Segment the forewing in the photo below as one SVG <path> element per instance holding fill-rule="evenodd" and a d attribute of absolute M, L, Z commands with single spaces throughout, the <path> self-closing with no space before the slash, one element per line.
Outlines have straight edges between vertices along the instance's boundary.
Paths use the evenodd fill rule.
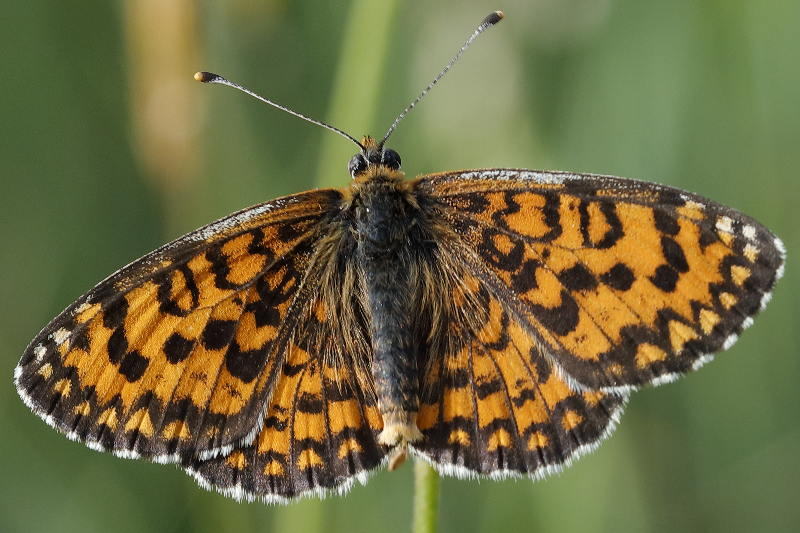
<path fill-rule="evenodd" d="M 714 352 L 727 349 L 769 299 L 773 285 L 783 272 L 784 249 L 780 240 L 754 220 L 734 210 L 677 189 L 616 177 L 548 172 L 494 169 L 448 173 L 421 177 L 414 186 L 418 196 L 431 203 L 429 210 L 456 232 L 474 272 L 496 294 L 541 345 L 543 353 L 578 385 L 589 389 L 622 390 L 647 383 L 659 384 L 704 364 Z"/>
<path fill-rule="evenodd" d="M 367 344 L 343 343 L 342 324 L 330 308 L 335 303 L 324 297 L 312 302 L 301 323 L 279 372 L 263 426 L 253 442 L 216 458 L 194 459 L 184 464 L 187 471 L 202 485 L 239 500 L 259 500 L 275 503 L 285 503 L 294 498 L 310 494 L 323 495 L 331 490 L 344 492 L 357 480 L 364 482 L 369 471 L 382 463 L 387 450 L 376 442 L 383 425 L 373 392 L 369 387 L 370 377 L 359 374 L 369 373 L 370 350 Z M 367 340 L 363 326 L 355 325 L 359 338 Z M 358 302 L 347 299 L 348 305 L 359 306 Z"/>
<path fill-rule="evenodd" d="M 27 348 L 15 372 L 16 389 L 29 407 L 52 426 L 76 440 L 124 456 L 140 456 L 159 461 L 175 461 L 179 456 L 212 454 L 253 437 L 263 415 L 263 406 L 269 393 L 299 307 L 305 297 L 301 286 L 313 256 L 313 243 L 325 229 L 324 220 L 340 199 L 340 192 L 329 190 L 298 194 L 244 210 L 191 233 L 152 252 L 104 280 L 47 325 Z"/>
<path fill-rule="evenodd" d="M 423 392 L 417 423 L 424 437 L 413 448 L 442 473 L 462 477 L 488 475 L 493 477 L 524 476 L 539 478 L 558 470 L 579 456 L 592 450 L 612 431 L 622 412 L 627 396 L 599 391 L 576 391 L 556 372 L 533 336 L 506 310 L 506 306 L 475 276 L 465 273 L 463 285 L 454 290 L 449 334 L 463 341 L 442 353 L 431 353 L 421 380 Z"/>

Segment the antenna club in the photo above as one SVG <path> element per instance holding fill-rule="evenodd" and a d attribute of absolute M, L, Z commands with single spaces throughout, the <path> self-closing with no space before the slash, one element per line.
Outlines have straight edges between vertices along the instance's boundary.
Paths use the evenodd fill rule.
<path fill-rule="evenodd" d="M 220 78 L 220 76 L 211 72 L 199 71 L 194 74 L 193 78 L 197 81 L 204 83 L 209 83 L 214 81 Z"/>
<path fill-rule="evenodd" d="M 502 11 L 498 10 L 493 12 L 486 16 L 481 25 L 493 25 L 497 23 L 502 20 L 506 16 Z"/>

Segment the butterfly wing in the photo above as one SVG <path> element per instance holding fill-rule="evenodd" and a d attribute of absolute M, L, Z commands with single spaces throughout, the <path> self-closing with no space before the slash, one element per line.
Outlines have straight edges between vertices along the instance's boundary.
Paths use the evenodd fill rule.
<path fill-rule="evenodd" d="M 728 348 L 766 302 L 783 269 L 784 249 L 781 241 L 756 221 L 730 208 L 673 188 L 632 180 L 605 176 L 519 170 L 490 169 L 422 176 L 414 185 L 418 196 L 428 199 L 432 211 L 457 233 L 463 259 L 470 264 L 470 269 L 509 309 L 512 321 L 517 321 L 536 339 L 542 353 L 576 389 L 622 391 L 648 383 L 658 384 L 703 365 L 714 352 Z"/>
<path fill-rule="evenodd" d="M 272 503 L 284 503 L 293 498 L 310 494 L 322 495 L 330 490 L 345 491 L 357 480 L 365 483 L 368 472 L 382 463 L 386 454 L 386 449 L 377 443 L 377 435 L 382 428 L 382 419 L 374 401 L 362 392 L 354 381 L 298 347 L 292 347 L 276 386 L 263 427 L 250 445 L 237 447 L 225 455 L 206 459 L 195 459 L 185 464 L 186 469 L 204 488 L 211 488 L 238 500 L 260 500 Z"/>
<path fill-rule="evenodd" d="M 377 404 L 369 366 L 372 357 L 366 323 L 353 318 L 363 310 L 356 290 L 347 290 L 347 280 L 353 277 L 323 270 L 316 278 L 315 298 L 310 301 L 300 319 L 279 373 L 263 425 L 254 440 L 218 457 L 185 461 L 184 468 L 202 485 L 239 500 L 260 500 L 272 503 L 285 503 L 291 499 L 310 494 L 322 495 L 331 490 L 344 492 L 357 480 L 364 482 L 368 472 L 382 463 L 388 450 L 376 442 L 383 423 Z M 332 270 L 340 273 L 348 271 L 346 267 Z"/>
<path fill-rule="evenodd" d="M 612 432 L 622 412 L 627 395 L 597 391 L 575 391 L 555 369 L 535 337 L 512 317 L 505 304 L 473 274 L 464 271 L 458 276 L 463 282 L 451 288 L 450 335 L 463 341 L 440 354 L 432 354 L 421 379 L 423 393 L 417 422 L 424 439 L 414 444 L 414 450 L 442 473 L 462 477 L 489 475 L 496 478 L 523 475 L 539 478 L 558 470 L 579 456 L 592 450 Z"/>
<path fill-rule="evenodd" d="M 147 255 L 107 278 L 56 317 L 30 344 L 16 369 L 15 380 L 20 396 L 33 411 L 58 430 L 97 449 L 109 450 L 121 456 L 140 456 L 167 463 L 185 455 L 212 455 L 231 448 L 235 443 L 253 439 L 263 416 L 263 405 L 273 385 L 299 308 L 306 297 L 303 284 L 323 222 L 342 196 L 337 191 L 327 190 L 298 194 L 243 210 L 195 231 Z"/>

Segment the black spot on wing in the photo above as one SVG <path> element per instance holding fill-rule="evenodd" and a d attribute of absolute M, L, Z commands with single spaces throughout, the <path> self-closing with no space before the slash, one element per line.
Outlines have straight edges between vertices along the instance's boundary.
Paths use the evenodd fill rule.
<path fill-rule="evenodd" d="M 120 295 L 106 306 L 103 311 L 103 325 L 109 329 L 114 329 L 121 326 L 128 312 L 128 302 L 124 295 Z"/>
<path fill-rule="evenodd" d="M 601 281 L 615 290 L 624 291 L 629 290 L 635 280 L 635 277 L 631 269 L 622 263 L 618 263 L 600 277 Z"/>
<path fill-rule="evenodd" d="M 679 272 L 684 273 L 690 269 L 684 253 L 680 245 L 672 239 L 668 237 L 662 237 L 661 241 L 662 251 L 667 262 L 672 267 Z"/>
<path fill-rule="evenodd" d="M 228 263 L 228 259 L 222 252 L 220 246 L 216 246 L 209 249 L 205 255 L 211 266 L 211 270 L 214 275 L 214 279 L 216 287 L 222 290 L 234 290 L 238 288 L 238 285 L 232 283 L 226 278 L 230 272 L 230 267 Z"/>
<path fill-rule="evenodd" d="M 468 370 L 462 368 L 456 369 L 448 370 L 446 375 L 443 379 L 449 388 L 462 388 L 467 386 L 473 381 Z"/>
<path fill-rule="evenodd" d="M 531 260 L 526 260 L 520 269 L 511 276 L 511 288 L 517 293 L 523 293 L 538 287 L 535 274 L 540 265 L 537 261 Z"/>
<path fill-rule="evenodd" d="M 111 363 L 116 364 L 120 362 L 123 356 L 127 352 L 128 346 L 128 342 L 125 336 L 125 331 L 123 326 L 119 326 L 114 331 L 107 341 L 107 346 L 108 356 Z"/>
<path fill-rule="evenodd" d="M 668 211 L 657 208 L 653 210 L 655 226 L 660 231 L 665 234 L 674 236 L 678 234 L 680 230 L 680 227 L 674 215 Z"/>
<path fill-rule="evenodd" d="M 561 305 L 554 307 L 547 307 L 537 304 L 530 304 L 530 308 L 536 318 L 542 325 L 556 333 L 558 335 L 563 336 L 575 330 L 579 321 L 579 309 L 577 304 L 568 291 L 562 289 L 561 294 Z"/>
<path fill-rule="evenodd" d="M 146 370 L 149 364 L 149 360 L 141 355 L 138 351 L 132 351 L 124 355 L 120 364 L 119 371 L 129 382 L 134 382 L 139 380 Z"/>
<path fill-rule="evenodd" d="M 253 313 L 256 327 L 260 328 L 268 325 L 274 327 L 279 325 L 281 321 L 280 311 L 275 307 L 268 305 L 261 301 L 255 301 L 248 303 L 244 311 Z"/>
<path fill-rule="evenodd" d="M 562 284 L 569 290 L 574 291 L 593 290 L 597 285 L 597 281 L 592 273 L 582 264 L 579 263 L 558 273 L 557 275 Z"/>
<path fill-rule="evenodd" d="M 73 349 L 83 350 L 89 353 L 90 349 L 91 339 L 90 340 L 89 332 L 87 328 L 83 328 L 74 332 L 71 339 L 71 345 Z"/>
<path fill-rule="evenodd" d="M 253 381 L 259 374 L 264 367 L 268 353 L 268 344 L 258 349 L 246 351 L 242 351 L 236 341 L 230 343 L 228 350 L 225 356 L 225 365 L 230 374 L 246 383 Z"/>
<path fill-rule="evenodd" d="M 165 354 L 168 361 L 173 364 L 179 363 L 187 358 L 190 353 L 194 343 L 178 333 L 173 333 L 165 342 L 163 348 Z"/>
<path fill-rule="evenodd" d="M 321 399 L 319 396 L 303 392 L 298 398 L 296 404 L 297 410 L 303 413 L 312 414 L 317 414 L 322 412 L 323 408 L 323 404 Z"/>
<path fill-rule="evenodd" d="M 504 387 L 503 383 L 498 379 L 491 380 L 485 380 L 476 382 L 474 385 L 475 394 L 479 399 L 483 399 L 491 395 L 501 391 Z"/>
<path fill-rule="evenodd" d="M 667 265 L 661 265 L 656 270 L 655 274 L 649 278 L 650 280 L 656 287 L 665 292 L 672 292 L 675 290 L 679 276 L 678 272 L 673 268 Z"/>
<path fill-rule="evenodd" d="M 534 401 L 536 398 L 536 394 L 534 390 L 530 388 L 526 388 L 521 390 L 518 396 L 510 398 L 515 407 L 519 408 L 523 406 L 527 401 Z"/>
<path fill-rule="evenodd" d="M 296 375 L 305 368 L 305 364 L 303 363 L 296 365 L 292 365 L 288 363 L 285 363 L 282 370 L 284 375 L 291 377 Z"/>
<path fill-rule="evenodd" d="M 287 426 L 287 421 L 279 418 L 273 415 L 268 417 L 264 420 L 264 427 L 269 428 L 274 428 L 278 431 L 284 431 Z"/>
<path fill-rule="evenodd" d="M 206 325 L 202 334 L 202 341 L 204 346 L 210 350 L 218 350 L 228 345 L 234 333 L 236 325 L 236 321 L 216 320 L 211 320 Z"/>

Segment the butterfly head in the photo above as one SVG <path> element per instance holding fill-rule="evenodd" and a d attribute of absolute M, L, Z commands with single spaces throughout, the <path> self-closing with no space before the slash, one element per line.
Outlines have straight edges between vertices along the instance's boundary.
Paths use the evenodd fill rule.
<path fill-rule="evenodd" d="M 398 170 L 401 165 L 401 158 L 397 152 L 388 148 L 384 148 L 382 144 L 377 143 L 372 137 L 366 136 L 361 141 L 362 150 L 351 158 L 348 165 L 349 172 L 354 179 L 366 173 L 368 169 L 376 167 L 385 167 L 391 170 Z"/>

